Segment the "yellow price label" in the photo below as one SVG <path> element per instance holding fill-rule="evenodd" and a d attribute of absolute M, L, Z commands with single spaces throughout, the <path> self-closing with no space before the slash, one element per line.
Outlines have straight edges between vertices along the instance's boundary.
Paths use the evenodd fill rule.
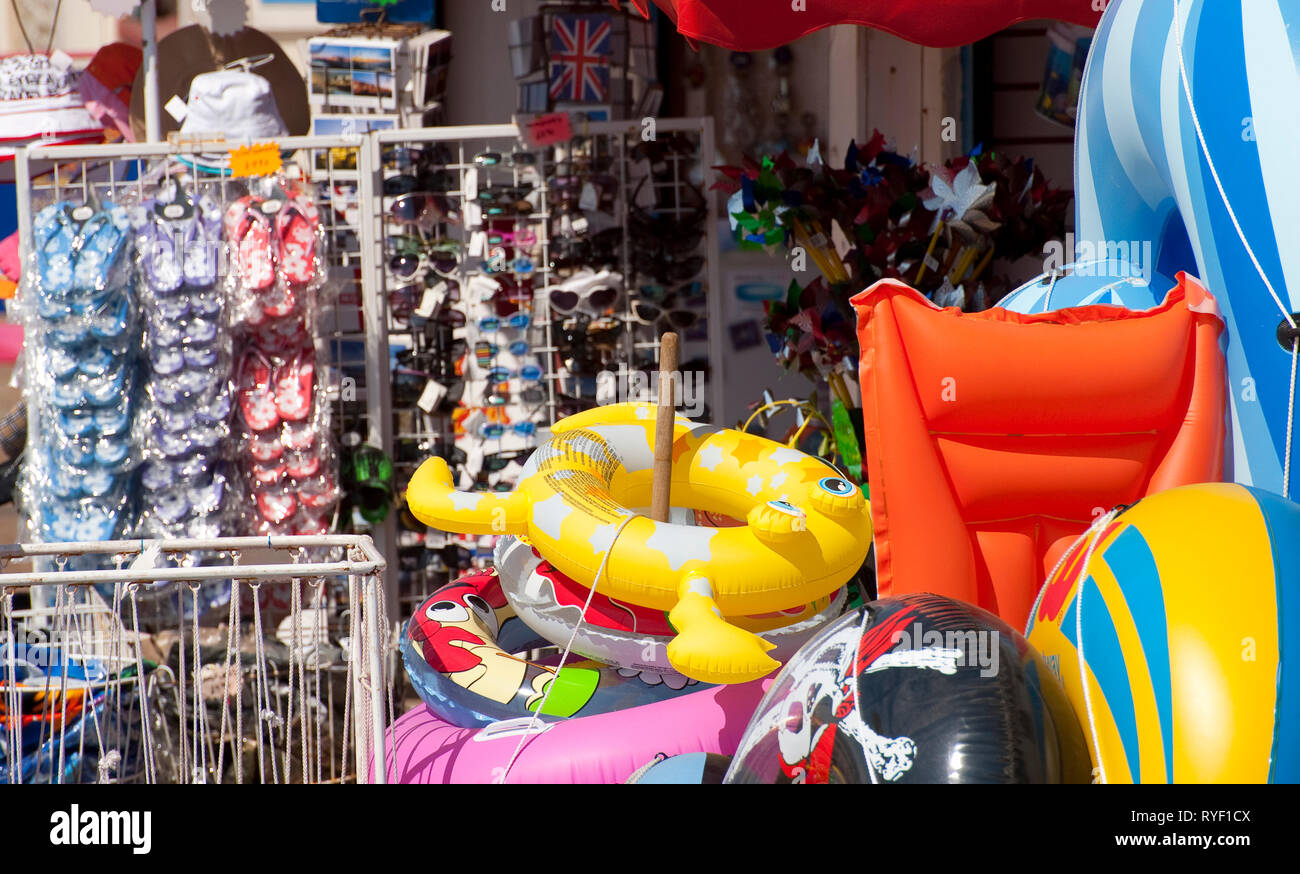
<path fill-rule="evenodd" d="M 248 177 L 269 175 L 282 169 L 282 157 L 278 144 L 274 142 L 269 142 L 234 148 L 230 150 L 230 167 L 232 175 L 238 177 Z"/>

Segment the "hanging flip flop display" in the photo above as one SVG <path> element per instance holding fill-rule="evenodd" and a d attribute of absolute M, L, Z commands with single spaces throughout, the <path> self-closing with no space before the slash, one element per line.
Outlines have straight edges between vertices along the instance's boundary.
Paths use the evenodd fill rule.
<path fill-rule="evenodd" d="M 221 206 L 207 196 L 192 198 L 169 178 L 155 196 L 142 202 L 133 212 L 139 270 L 138 294 L 145 324 L 147 410 L 142 440 L 145 460 L 141 475 L 140 534 L 153 537 L 214 537 L 226 533 L 222 522 L 227 475 L 220 464 L 222 446 L 229 432 L 228 421 L 231 404 L 229 381 L 229 340 L 225 326 L 225 301 L 219 278 L 222 245 Z"/>
<path fill-rule="evenodd" d="M 338 490 L 334 454 L 329 439 L 329 412 L 317 365 L 313 334 L 317 309 L 315 296 L 324 278 L 320 252 L 324 242 L 317 208 L 309 191 L 281 176 L 253 180 L 249 193 L 229 204 L 223 219 L 231 257 L 227 286 L 238 355 L 233 372 L 238 493 L 248 498 L 237 503 L 244 510 L 238 529 L 247 534 L 325 534 L 331 529 Z"/>
<path fill-rule="evenodd" d="M 35 372 L 28 375 L 29 415 L 35 420 L 23 480 L 34 537 L 43 542 L 112 540 L 130 534 L 134 524 L 133 472 L 142 457 L 134 425 L 139 406 L 140 321 L 135 298 L 132 264 L 133 238 L 126 206 L 107 200 L 97 200 L 89 190 L 85 202 L 59 201 L 40 209 L 33 220 L 33 238 L 24 313 Z M 91 561 L 73 557 L 68 563 L 77 567 Z"/>

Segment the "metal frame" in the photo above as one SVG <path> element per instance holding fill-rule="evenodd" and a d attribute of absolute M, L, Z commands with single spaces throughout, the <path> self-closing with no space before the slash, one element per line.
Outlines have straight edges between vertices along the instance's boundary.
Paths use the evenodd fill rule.
<path fill-rule="evenodd" d="M 169 142 L 50 146 L 35 145 L 17 150 L 15 160 L 19 236 L 24 264 L 27 260 L 33 214 L 32 201 L 34 174 L 71 162 L 146 160 L 190 155 L 219 148 L 232 148 L 242 143 L 232 141 L 180 140 Z M 365 288 L 383 264 L 375 260 L 375 245 L 369 235 L 373 233 L 373 223 L 362 220 L 356 232 L 359 239 L 363 328 L 365 344 L 365 393 L 368 440 L 391 455 L 392 443 L 387 411 L 391 411 L 391 403 L 385 310 L 376 306 Z M 373 174 L 369 172 L 371 156 L 379 155 L 370 136 L 360 133 L 335 136 L 284 137 L 277 142 L 285 152 L 307 151 L 328 153 L 335 148 L 357 149 L 357 195 L 363 214 L 373 200 Z M 396 554 L 396 527 L 392 515 L 373 532 L 383 555 Z M 390 596 L 386 604 L 396 608 L 396 572 L 385 574 Z M 344 338 L 336 329 L 328 339 L 332 353 Z M 303 168 L 305 178 L 311 182 L 315 156 Z M 30 351 L 24 350 L 24 365 L 31 368 Z M 40 425 L 34 418 L 28 425 L 34 429 Z M 231 178 L 212 176 L 213 182 Z M 342 425 L 341 414 L 334 425 Z M 331 185 L 329 180 L 315 184 Z M 390 622 L 398 618 L 392 613 Z"/>
<path fill-rule="evenodd" d="M 215 567 L 144 568 L 121 567 L 105 571 L 38 571 L 0 575 L 0 601 L 6 601 L 14 592 L 39 586 L 80 587 L 102 584 L 136 585 L 154 581 L 193 583 L 215 580 L 278 582 L 347 575 L 352 604 L 364 607 L 365 629 L 350 640 L 349 662 L 353 679 L 356 781 L 366 783 L 373 758 L 373 782 L 383 784 L 387 778 L 384 735 L 386 731 L 385 692 L 388 688 L 385 666 L 388 644 L 387 629 L 379 626 L 380 582 L 387 563 L 368 535 L 322 535 L 318 536 L 236 537 L 199 539 L 106 541 L 74 543 L 0 545 L 0 564 L 15 560 L 99 554 L 117 559 L 120 565 L 133 556 L 212 550 L 238 556 L 242 551 L 263 549 L 296 553 L 293 563 L 269 563 Z M 304 559 L 307 550 L 344 550 L 345 559 L 333 561 Z M 363 726 L 370 725 L 368 737 Z"/>

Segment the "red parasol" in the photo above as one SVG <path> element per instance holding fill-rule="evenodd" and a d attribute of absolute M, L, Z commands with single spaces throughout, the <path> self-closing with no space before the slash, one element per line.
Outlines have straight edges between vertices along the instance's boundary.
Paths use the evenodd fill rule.
<path fill-rule="evenodd" d="M 1096 26 L 1107 0 L 802 0 L 653 0 L 675 23 L 678 31 L 689 39 L 740 51 L 755 51 L 776 48 L 809 33 L 836 24 L 858 24 L 891 33 L 909 41 L 934 48 L 970 44 L 1012 24 L 1028 19 L 1055 19 L 1088 26 Z M 632 0 L 644 15 L 651 0 Z"/>

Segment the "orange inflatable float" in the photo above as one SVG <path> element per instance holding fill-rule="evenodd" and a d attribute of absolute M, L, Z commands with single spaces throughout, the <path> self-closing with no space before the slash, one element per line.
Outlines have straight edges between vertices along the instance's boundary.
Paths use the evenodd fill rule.
<path fill-rule="evenodd" d="M 1224 360 L 1218 342 L 1222 324 L 1214 298 L 1191 277 L 1184 274 L 1160 306 L 1140 312 L 1101 304 L 1027 316 L 997 308 L 974 314 L 939 308 L 902 282 L 883 280 L 851 299 L 857 311 L 867 460 L 880 596 L 932 592 L 970 602 L 995 612 L 1014 627 L 1023 627 L 1039 587 L 1060 556 L 1100 513 L 1170 487 L 1222 479 L 1226 416 Z"/>

